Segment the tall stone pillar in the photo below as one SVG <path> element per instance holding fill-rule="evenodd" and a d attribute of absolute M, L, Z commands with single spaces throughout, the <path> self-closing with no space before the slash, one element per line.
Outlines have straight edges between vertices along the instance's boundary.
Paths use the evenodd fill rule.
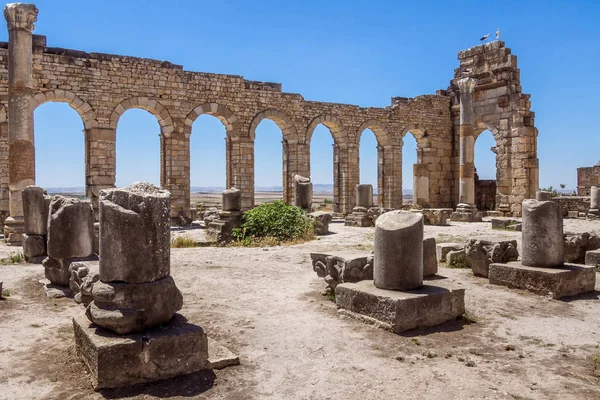
<path fill-rule="evenodd" d="M 230 170 L 231 176 L 230 181 L 231 185 L 241 190 L 242 211 L 248 210 L 254 207 L 254 143 L 251 137 L 232 134 L 230 137 L 231 153 L 229 157 L 231 163 Z"/>
<path fill-rule="evenodd" d="M 34 4 L 11 3 L 6 5 L 4 11 L 9 33 L 8 80 L 8 104 L 9 168 L 9 207 L 10 217 L 6 218 L 4 231 L 6 243 L 20 246 L 24 227 L 22 197 L 22 190 L 27 186 L 35 184 L 35 163 L 34 146 L 33 111 L 30 102 L 33 93 L 32 64 L 32 33 L 37 17 L 38 11 Z"/>
<path fill-rule="evenodd" d="M 346 173 L 342 175 L 344 192 L 345 203 L 342 208 L 342 212 L 346 214 L 350 213 L 356 205 L 355 188 L 360 183 L 359 156 L 359 146 L 356 144 L 348 144 L 346 148 L 344 160 L 343 171 Z"/>
<path fill-rule="evenodd" d="M 334 212 L 339 213 L 341 209 L 340 202 L 340 148 L 338 144 L 334 143 L 333 146 L 333 203 L 334 201 L 333 210 Z"/>
<path fill-rule="evenodd" d="M 429 169 L 427 164 L 421 164 L 417 163 L 413 165 L 413 204 L 417 204 L 421 206 L 426 208 L 430 206 L 429 191 Z"/>
<path fill-rule="evenodd" d="M 86 154 L 86 197 L 90 199 L 96 215 L 98 215 L 98 202 L 100 190 L 111 188 L 115 188 L 116 164 L 116 130 L 108 128 L 92 128 L 85 130 Z"/>
<path fill-rule="evenodd" d="M 473 78 L 465 78 L 458 81 L 458 85 L 460 90 L 460 121 L 459 132 L 460 138 L 459 163 L 460 167 L 459 174 L 459 202 L 456 212 L 452 214 L 452 219 L 458 221 L 472 222 L 481 220 L 481 214 L 477 212 L 475 203 L 474 162 L 474 141 L 475 143 L 474 129 L 475 119 L 473 105 L 473 94 L 476 82 Z"/>

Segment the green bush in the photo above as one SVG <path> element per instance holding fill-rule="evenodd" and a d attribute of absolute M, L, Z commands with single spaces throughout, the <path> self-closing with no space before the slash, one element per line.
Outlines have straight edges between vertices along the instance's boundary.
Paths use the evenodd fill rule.
<path fill-rule="evenodd" d="M 233 237 L 240 242 L 250 242 L 257 239 L 268 238 L 273 238 L 281 242 L 296 240 L 312 235 L 313 227 L 312 221 L 300 208 L 286 204 L 285 202 L 279 200 L 274 202 L 262 204 L 244 213 L 243 221 L 241 228 L 234 229 L 233 233 Z"/>

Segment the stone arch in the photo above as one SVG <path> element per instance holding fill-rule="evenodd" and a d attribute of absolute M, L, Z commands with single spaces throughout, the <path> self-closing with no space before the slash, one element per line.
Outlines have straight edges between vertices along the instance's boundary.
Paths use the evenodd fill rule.
<path fill-rule="evenodd" d="M 406 134 L 410 132 L 418 143 L 420 143 L 424 138 L 428 137 L 428 134 L 426 128 L 419 124 L 409 124 L 401 131 L 400 136 L 401 141 L 406 135 Z"/>
<path fill-rule="evenodd" d="M 478 122 L 477 125 L 477 129 L 475 130 L 474 137 L 474 141 L 476 141 L 479 136 L 483 131 L 488 130 L 491 132 L 496 142 L 496 143 L 500 143 L 501 135 L 498 129 L 495 125 L 484 123 L 486 122 Z"/>
<path fill-rule="evenodd" d="M 200 115 L 207 114 L 215 117 L 220 120 L 226 129 L 227 136 L 230 136 L 233 130 L 233 125 L 238 121 L 237 117 L 228 108 L 217 103 L 204 103 L 193 109 L 186 117 L 184 127 L 184 132 L 187 136 L 191 135 L 192 127 L 193 123 Z"/>
<path fill-rule="evenodd" d="M 328 128 L 332 135 L 335 143 L 343 143 L 346 141 L 346 137 L 344 135 L 344 129 L 342 124 L 340 120 L 334 116 L 328 115 L 320 115 L 312 120 L 307 129 L 305 136 L 305 144 L 310 145 L 314 131 L 319 124 L 322 124 Z"/>
<path fill-rule="evenodd" d="M 379 146 L 386 146 L 390 144 L 390 140 L 389 135 L 386 128 L 383 123 L 377 120 L 366 120 L 358 129 L 356 135 L 357 145 L 360 145 L 360 140 L 362 133 L 365 129 L 371 129 L 374 133 L 376 137 Z"/>
<path fill-rule="evenodd" d="M 117 129 L 118 120 L 125 111 L 132 108 L 144 109 L 154 115 L 158 120 L 160 127 L 162 136 L 169 137 L 174 131 L 174 125 L 171 117 L 168 111 L 161 103 L 156 100 L 150 99 L 147 97 L 136 97 L 125 100 L 116 106 L 110 117 L 110 128 Z"/>
<path fill-rule="evenodd" d="M 249 136 L 253 141 L 255 138 L 255 130 L 262 120 L 269 119 L 273 121 L 281 129 L 283 136 L 286 141 L 294 140 L 297 141 L 298 137 L 294 122 L 287 114 L 275 109 L 267 109 L 257 114 L 252 120 L 249 131 Z"/>
<path fill-rule="evenodd" d="M 42 92 L 33 96 L 31 106 L 32 112 L 41 105 L 48 102 L 62 102 L 66 103 L 78 113 L 82 119 L 85 130 L 99 127 L 96 115 L 91 106 L 73 93 L 73 92 L 62 90 L 51 90 L 49 91 Z"/>

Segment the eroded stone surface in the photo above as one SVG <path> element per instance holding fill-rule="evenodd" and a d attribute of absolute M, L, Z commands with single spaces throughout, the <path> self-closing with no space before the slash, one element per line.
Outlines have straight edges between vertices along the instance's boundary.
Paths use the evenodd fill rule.
<path fill-rule="evenodd" d="M 436 245 L 436 252 L 438 261 L 442 262 L 446 262 L 447 260 L 447 254 L 451 251 L 458 251 L 464 249 L 464 244 L 454 243 L 440 243 Z"/>
<path fill-rule="evenodd" d="M 310 178 L 305 177 L 298 175 L 294 175 L 294 205 L 308 211 L 310 211 L 312 207 L 313 187 Z"/>
<path fill-rule="evenodd" d="M 475 275 L 484 277 L 488 277 L 490 263 L 504 263 L 518 260 L 519 254 L 517 248 L 517 240 L 493 242 L 475 239 L 469 239 L 465 247 L 466 263 L 472 270 Z"/>
<path fill-rule="evenodd" d="M 78 258 L 90 256 L 93 252 L 94 232 L 94 218 L 93 209 L 89 200 L 82 200 L 60 196 L 53 196 L 49 207 L 48 228 L 47 249 L 49 257 L 56 259 Z"/>
<path fill-rule="evenodd" d="M 309 218 L 313 219 L 314 234 L 319 235 L 326 235 L 329 231 L 329 225 L 332 219 L 332 214 L 327 212 L 321 211 L 316 211 L 308 214 Z"/>
<path fill-rule="evenodd" d="M 46 255 L 46 241 L 44 236 L 35 234 L 23 234 L 22 237 L 23 254 L 26 261 L 30 263 L 40 263 Z"/>
<path fill-rule="evenodd" d="M 43 235 L 47 235 L 48 219 L 50 197 L 46 195 L 46 191 L 42 188 L 37 186 L 28 186 L 22 191 L 22 196 L 24 224 L 24 232 L 28 234 Z"/>
<path fill-rule="evenodd" d="M 585 232 L 581 234 L 574 234 L 566 233 L 564 239 L 564 262 L 581 264 L 585 263 L 586 256 L 586 252 L 593 250 L 600 249 L 600 238 L 598 235 Z"/>
<path fill-rule="evenodd" d="M 333 291 L 339 283 L 350 282 L 357 282 L 363 280 L 373 280 L 373 256 L 359 252 L 343 251 L 338 252 L 326 253 L 310 253 L 313 269 L 319 277 L 323 277 L 327 284 L 327 288 Z"/>
<path fill-rule="evenodd" d="M 522 230 L 522 264 L 528 266 L 549 268 L 561 266 L 564 261 L 564 252 L 563 219 L 561 210 L 559 205 L 551 201 L 523 200 L 523 207 Z"/>
<path fill-rule="evenodd" d="M 423 240 L 423 277 L 431 276 L 437 274 L 438 270 L 437 257 L 437 249 L 436 242 L 435 238 L 427 238 Z"/>

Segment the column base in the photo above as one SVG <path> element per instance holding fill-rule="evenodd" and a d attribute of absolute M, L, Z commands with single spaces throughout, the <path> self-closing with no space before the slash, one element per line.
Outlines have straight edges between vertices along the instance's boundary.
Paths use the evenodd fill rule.
<path fill-rule="evenodd" d="M 455 222 L 482 222 L 482 213 L 478 211 L 476 206 L 464 203 L 459 203 L 455 212 L 453 212 L 450 219 Z"/>
<path fill-rule="evenodd" d="M 589 209 L 588 212 L 587 217 L 590 218 L 596 218 L 600 217 L 600 210 L 598 209 Z"/>
<path fill-rule="evenodd" d="M 4 222 L 4 239 L 7 244 L 11 246 L 22 246 L 22 235 L 24 232 L 24 220 L 22 216 L 20 217 L 8 217 Z"/>

